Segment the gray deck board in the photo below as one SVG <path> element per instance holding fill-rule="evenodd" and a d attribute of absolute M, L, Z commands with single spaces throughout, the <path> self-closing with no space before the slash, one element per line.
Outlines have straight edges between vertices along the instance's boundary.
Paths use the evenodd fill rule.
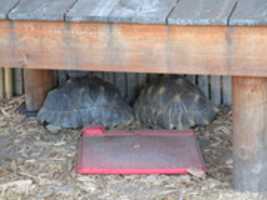
<path fill-rule="evenodd" d="M 7 17 L 7 15 L 12 8 L 17 4 L 19 0 L 0 0 L 0 19 L 6 19 Z"/>
<path fill-rule="evenodd" d="M 66 20 L 69 21 L 101 21 L 105 22 L 108 21 L 108 17 L 114 7 L 119 1 L 120 0 L 78 0 L 78 1 L 73 7 L 66 15 Z"/>
<path fill-rule="evenodd" d="M 236 2 L 236 0 L 180 0 L 168 19 L 168 24 L 187 25 L 226 25 L 228 22 L 230 16 L 235 6 Z"/>
<path fill-rule="evenodd" d="M 64 20 L 64 16 L 66 12 L 70 9 L 75 2 L 77 0 L 21 0 L 19 4 L 8 14 L 8 17 L 13 20 L 48 20 L 52 21 L 59 20 Z"/>
<path fill-rule="evenodd" d="M 159 24 L 165 24 L 167 17 L 176 4 L 178 0 L 79 0 L 66 16 L 67 21 L 86 21 L 90 20 L 94 21 L 111 22 L 127 22 L 131 23 L 152 24 L 158 23 Z"/>
<path fill-rule="evenodd" d="M 115 7 L 112 11 L 109 17 L 109 21 L 116 22 L 125 22 L 138 23 L 147 24 L 145 23 L 154 24 L 165 24 L 168 16 L 175 6 L 176 6 L 177 0 L 125 0 L 121 0 Z"/>
<path fill-rule="evenodd" d="M 230 20 L 230 25 L 267 25 L 267 0 L 239 0 L 239 1 L 233 14 Z"/>
<path fill-rule="evenodd" d="M 252 25 L 267 25 L 267 0 L 52 0 L 0 0 L 0 19 L 23 20 L 36 20 L 59 21 L 67 20 L 68 21 L 91 21 L 115 23 L 129 23 L 152 24 L 164 24 L 166 23 L 176 25 Z"/>

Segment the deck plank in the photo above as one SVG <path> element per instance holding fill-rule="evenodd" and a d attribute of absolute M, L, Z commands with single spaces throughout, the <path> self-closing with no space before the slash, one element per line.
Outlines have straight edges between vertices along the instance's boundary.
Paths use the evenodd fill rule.
<path fill-rule="evenodd" d="M 223 76 L 223 86 L 222 84 L 223 90 L 223 104 L 226 105 L 231 105 L 232 101 L 232 78 L 229 76 Z"/>
<path fill-rule="evenodd" d="M 118 2 L 120 0 L 78 0 L 78 1 L 73 7 L 66 15 L 66 20 L 69 21 L 99 21 L 106 22 L 108 19 L 108 17 L 114 7 Z"/>
<path fill-rule="evenodd" d="M 67 13 L 66 18 L 69 21 L 88 21 L 115 22 L 124 22 L 146 24 L 165 24 L 167 17 L 176 4 L 177 0 L 144 0 L 140 1 L 134 0 L 79 0 L 71 10 Z"/>
<path fill-rule="evenodd" d="M 0 0 L 0 19 L 6 19 L 7 17 L 8 12 L 17 4 L 19 0 Z"/>
<path fill-rule="evenodd" d="M 180 0 L 177 5 L 176 7 L 168 18 L 168 24 L 187 25 L 226 25 L 228 22 L 230 16 L 235 6 L 236 2 L 236 0 Z"/>
<path fill-rule="evenodd" d="M 210 79 L 210 89 L 211 95 L 210 93 L 211 99 L 216 105 L 220 105 L 221 103 L 221 90 L 222 92 L 221 85 L 221 77 L 219 76 L 211 76 Z"/>
<path fill-rule="evenodd" d="M 165 24 L 168 16 L 177 3 L 177 0 L 144 0 L 140 1 L 134 0 L 121 0 L 115 7 L 111 13 L 109 17 L 109 21 L 114 22 L 128 22 L 135 23 L 148 24 L 146 23 L 153 24 Z"/>
<path fill-rule="evenodd" d="M 67 11 L 71 8 L 76 1 L 77 0 L 58 0 L 54 1 L 48 0 L 21 0 L 17 6 L 8 14 L 9 19 L 16 20 L 47 20 L 49 21 L 64 20 L 64 16 Z"/>
<path fill-rule="evenodd" d="M 237 5 L 235 10 L 230 20 L 230 25 L 266 25 L 267 23 L 267 0 L 240 0 Z"/>

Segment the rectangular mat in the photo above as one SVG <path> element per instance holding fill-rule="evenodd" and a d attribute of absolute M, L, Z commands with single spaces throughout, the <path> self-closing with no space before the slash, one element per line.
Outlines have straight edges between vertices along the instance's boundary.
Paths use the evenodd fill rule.
<path fill-rule="evenodd" d="M 125 131 L 106 131 L 100 127 L 98 128 L 89 128 L 84 130 L 81 137 L 79 148 L 79 154 L 76 171 L 81 174 L 183 174 L 187 173 L 189 169 L 205 170 L 205 166 L 197 144 L 193 131 L 185 131 L 181 132 L 177 131 L 153 131 L 149 130 L 129 132 Z"/>

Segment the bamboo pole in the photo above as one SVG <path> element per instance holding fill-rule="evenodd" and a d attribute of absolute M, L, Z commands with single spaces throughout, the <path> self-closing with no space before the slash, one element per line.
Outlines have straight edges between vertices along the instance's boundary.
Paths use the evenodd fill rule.
<path fill-rule="evenodd" d="M 12 74 L 12 69 L 8 68 L 5 68 L 4 71 L 4 78 L 5 82 L 4 86 L 5 90 L 5 97 L 8 99 L 12 97 L 13 95 L 13 89 Z"/>
<path fill-rule="evenodd" d="M 3 99 L 4 97 L 4 72 L 3 68 L 0 68 L 0 99 Z"/>

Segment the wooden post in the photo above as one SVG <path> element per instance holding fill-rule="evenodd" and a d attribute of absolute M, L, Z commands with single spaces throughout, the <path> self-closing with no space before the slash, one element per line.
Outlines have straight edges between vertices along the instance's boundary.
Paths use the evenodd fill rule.
<path fill-rule="evenodd" d="M 267 192 L 267 78 L 237 77 L 233 77 L 233 128 L 234 132 L 233 143 L 234 145 L 233 150 L 234 160 L 233 181 L 235 189 L 240 191 L 261 192 Z"/>
<path fill-rule="evenodd" d="M 13 95 L 13 86 L 12 73 L 12 69 L 10 68 L 5 68 L 4 71 L 4 78 L 5 82 L 4 80 L 5 84 L 4 82 L 5 90 L 5 97 L 8 99 L 12 97 Z"/>
<path fill-rule="evenodd" d="M 41 70 L 25 69 L 24 72 L 25 95 L 25 97 L 26 107 L 27 111 L 38 111 L 42 105 L 44 100 L 47 96 L 47 92 L 53 87 L 55 82 L 55 78 L 52 70 Z"/>

